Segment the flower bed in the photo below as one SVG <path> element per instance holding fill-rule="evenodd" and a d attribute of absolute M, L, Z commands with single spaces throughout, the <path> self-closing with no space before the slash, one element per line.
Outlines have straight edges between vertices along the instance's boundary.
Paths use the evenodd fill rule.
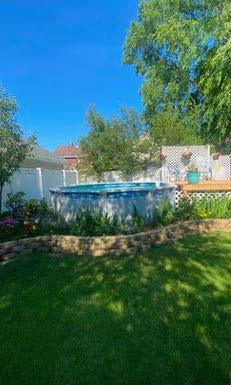
<path fill-rule="evenodd" d="M 231 218 L 224 220 L 216 220 L 190 221 L 168 226 L 158 229 L 130 235 L 124 235 L 96 237 L 82 237 L 59 235 L 51 235 L 25 239 L 0 244 L 0 260 L 3 261 L 9 260 L 18 256 L 28 254 L 37 251 L 48 251 L 56 254 L 73 254 L 79 256 L 87 255 L 97 257 L 113 255 L 130 255 L 135 254 L 141 250 L 147 250 L 151 247 L 175 240 L 188 234 L 212 231 L 231 231 Z"/>
<path fill-rule="evenodd" d="M 110 216 L 102 211 L 84 210 L 77 215 L 73 221 L 67 222 L 58 214 L 47 206 L 46 202 L 33 200 L 23 202 L 23 204 L 12 205 L 12 200 L 15 201 L 15 197 L 10 197 L 9 212 L 0 219 L 0 242 L 13 241 L 24 238 L 30 238 L 45 235 L 63 235 L 85 237 L 101 236 L 130 235 L 151 230 L 155 230 L 161 227 L 186 221 L 208 219 L 231 219 L 231 197 L 226 197 L 216 197 L 192 198 L 182 197 L 178 203 L 177 207 L 174 209 L 168 198 L 161 200 L 153 210 L 153 215 L 148 224 L 139 213 L 135 206 L 131 217 L 127 219 L 120 215 Z"/>
<path fill-rule="evenodd" d="M 35 199 L 25 200 L 23 191 L 15 194 L 8 194 L 8 198 L 6 204 L 7 211 L 0 214 L 0 242 L 13 241 L 24 238 L 35 237 L 42 235 L 52 234 L 52 232 L 56 232 L 58 227 L 58 232 L 66 233 L 66 225 L 64 219 L 59 217 L 56 213 L 49 208 L 45 200 L 37 200 Z"/>

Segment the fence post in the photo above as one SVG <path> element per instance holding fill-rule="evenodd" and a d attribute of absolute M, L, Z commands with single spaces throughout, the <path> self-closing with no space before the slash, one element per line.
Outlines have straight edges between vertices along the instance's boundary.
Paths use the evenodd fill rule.
<path fill-rule="evenodd" d="M 75 173 L 76 171 L 76 183 L 78 186 L 79 182 L 79 173 L 76 169 Z"/>
<path fill-rule="evenodd" d="M 64 186 L 68 185 L 66 183 L 66 171 L 64 170 L 62 170 L 63 178 L 63 186 Z"/>
<path fill-rule="evenodd" d="M 38 172 L 39 184 L 39 188 L 41 199 L 44 199 L 44 194 L 43 185 L 43 181 L 42 168 L 36 168 Z"/>

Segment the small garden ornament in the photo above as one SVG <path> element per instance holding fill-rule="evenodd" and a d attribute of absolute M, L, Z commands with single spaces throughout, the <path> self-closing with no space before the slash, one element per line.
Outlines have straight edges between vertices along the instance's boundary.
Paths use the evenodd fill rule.
<path fill-rule="evenodd" d="M 26 211 L 25 214 L 24 221 L 23 225 L 24 224 L 25 233 L 25 237 L 28 237 L 30 233 L 32 230 L 36 230 L 36 225 L 35 221 L 31 218 L 31 215 L 29 211 Z"/>

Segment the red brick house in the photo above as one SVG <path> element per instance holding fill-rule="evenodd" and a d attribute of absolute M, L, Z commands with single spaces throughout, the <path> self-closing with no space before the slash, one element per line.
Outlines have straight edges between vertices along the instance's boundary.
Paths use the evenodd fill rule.
<path fill-rule="evenodd" d="M 66 169 L 71 170 L 75 170 L 77 166 L 78 162 L 78 159 L 81 153 L 81 151 L 80 147 L 73 145 L 69 145 L 65 146 L 58 146 L 55 151 L 55 155 L 64 159 L 66 164 Z"/>

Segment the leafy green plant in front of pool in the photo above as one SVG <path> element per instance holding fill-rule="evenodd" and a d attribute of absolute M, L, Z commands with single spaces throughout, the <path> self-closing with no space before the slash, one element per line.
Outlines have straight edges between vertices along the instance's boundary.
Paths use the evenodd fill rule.
<path fill-rule="evenodd" d="M 31 199 L 27 201 L 26 201 L 24 205 L 24 209 L 30 212 L 31 215 L 39 217 L 43 217 L 46 216 L 49 210 L 48 205 L 45 199 L 37 200 L 39 199 Z"/>
<path fill-rule="evenodd" d="M 126 219 L 125 217 L 116 215 L 111 216 L 99 209 L 94 211 L 90 209 L 82 210 L 77 216 L 74 222 L 71 226 L 70 233 L 76 236 L 98 236 L 105 235 L 124 234 L 128 234 L 135 233 L 141 231 L 145 228 L 145 221 L 139 213 L 135 205 L 133 211 L 131 218 Z"/>
<path fill-rule="evenodd" d="M 197 215 L 196 216 L 195 200 L 190 200 L 190 199 L 186 197 L 182 197 L 179 202 L 178 206 L 177 206 L 174 214 L 175 216 L 176 221 L 184 221 L 196 219 Z"/>
<path fill-rule="evenodd" d="M 104 214 L 101 210 L 93 211 L 92 211 L 88 209 L 79 213 L 76 218 L 75 221 L 71 227 L 70 232 L 72 235 L 81 236 L 90 236 L 105 235 L 109 235 L 111 232 L 111 223 L 112 221 L 108 215 L 109 214 Z"/>
<path fill-rule="evenodd" d="M 154 223 L 158 225 L 165 226 L 171 224 L 174 220 L 174 212 L 173 207 L 169 199 L 168 198 L 164 198 L 164 199 L 160 201 L 156 208 L 154 216 Z"/>
<path fill-rule="evenodd" d="M 142 231 L 145 227 L 145 219 L 140 215 L 138 210 L 136 206 L 134 204 L 130 223 L 131 231 L 132 232 L 134 233 Z"/>

